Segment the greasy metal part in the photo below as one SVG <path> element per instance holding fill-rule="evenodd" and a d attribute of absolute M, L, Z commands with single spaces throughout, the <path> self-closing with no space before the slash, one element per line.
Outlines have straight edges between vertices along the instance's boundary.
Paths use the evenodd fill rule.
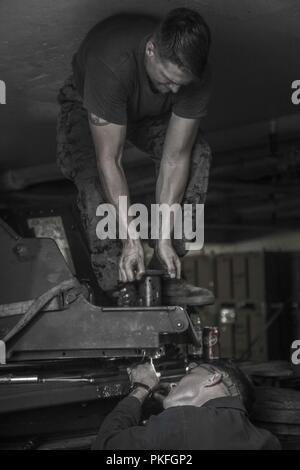
<path fill-rule="evenodd" d="M 50 239 L 38 239 L 30 238 L 26 239 L 16 238 L 13 232 L 8 231 L 2 220 L 1 222 L 0 229 L 0 257 L 1 261 L 0 280 L 1 289 L 0 292 L 0 305 L 7 305 L 13 303 L 32 301 L 60 283 L 74 278 L 55 242 Z"/>
<path fill-rule="evenodd" d="M 139 289 L 140 305 L 148 307 L 154 306 L 161 305 L 161 276 L 163 275 L 163 271 L 157 270 L 147 270 L 143 278 L 139 283 Z"/>
<path fill-rule="evenodd" d="M 53 299 L 46 303 L 41 310 L 44 311 L 55 311 L 63 309 L 76 300 L 77 297 L 82 293 L 88 301 L 89 300 L 92 304 L 93 297 L 92 292 L 88 290 L 88 286 L 82 284 L 75 288 L 67 289 L 59 294 L 54 296 Z M 35 301 L 36 300 L 30 300 L 28 301 L 11 303 L 9 304 L 4 304 L 0 305 L 0 317 L 6 317 L 25 314 L 31 308 Z"/>
<path fill-rule="evenodd" d="M 0 272 L 1 291 L 0 298 L 0 341 L 2 345 L 1 363 L 28 360 L 39 360 L 69 358 L 82 358 L 151 357 L 156 358 L 163 357 L 165 353 L 164 345 L 188 331 L 190 339 L 197 345 L 199 340 L 185 308 L 174 306 L 159 306 L 161 293 L 160 277 L 163 272 L 156 270 L 147 271 L 141 287 L 143 306 L 106 308 L 96 306 L 87 301 L 81 291 L 81 287 L 77 282 L 54 241 L 49 239 L 28 239 L 18 238 L 7 229 L 6 225 L 0 225 L 0 258 L 5 269 Z M 24 308 L 25 303 L 28 309 Z"/>
<path fill-rule="evenodd" d="M 189 326 L 189 319 L 185 310 L 180 307 L 157 307 L 103 308 L 92 305 L 81 295 L 77 300 L 72 303 L 68 309 L 56 312 L 41 312 L 36 316 L 35 321 L 15 338 L 8 343 L 9 355 L 12 360 L 17 360 L 38 358 L 71 357 L 91 357 L 142 356 L 148 353 L 156 355 L 160 348 L 160 335 L 185 333 Z M 0 331 L 5 332 L 5 319 L 0 318 Z M 18 316 L 10 317 L 10 322 L 18 320 Z"/>
<path fill-rule="evenodd" d="M 124 307 L 135 306 L 138 304 L 137 299 L 137 292 L 136 287 L 134 283 L 121 283 L 120 281 L 118 288 L 114 294 L 113 292 L 113 297 L 116 301 L 117 305 L 120 307 Z"/>
<path fill-rule="evenodd" d="M 27 376 L 19 377 L 3 376 L 5 377 L 0 377 L 0 385 L 15 384 L 26 384 L 30 383 L 30 384 L 34 383 L 38 383 L 38 377 L 36 376 Z"/>
<path fill-rule="evenodd" d="M 201 344 L 197 346 L 193 343 L 188 344 L 188 351 L 191 356 L 198 357 L 202 357 L 203 353 L 203 339 L 202 335 L 203 331 L 200 312 L 194 312 L 190 314 L 190 319 L 193 326 L 196 334 L 199 339 L 199 344 L 201 341 Z"/>
<path fill-rule="evenodd" d="M 22 375 L 18 372 L 20 367 L 17 363 L 4 366 L 5 374 L 1 378 L 18 376 L 27 382 L 4 383 L 0 384 L 0 413 L 7 413 L 15 411 L 40 409 L 44 407 L 60 406 L 66 404 L 90 402 L 112 398 L 120 398 L 128 393 L 130 384 L 126 368 L 127 363 L 123 359 L 118 359 L 118 365 L 113 366 L 109 361 L 99 361 L 96 368 L 89 369 L 90 361 L 79 362 L 78 360 L 73 362 L 76 366 L 78 377 L 71 373 L 74 368 L 70 370 L 70 363 L 65 363 L 60 369 L 64 368 L 64 376 L 53 376 L 54 371 L 48 361 L 48 368 L 44 368 L 41 361 L 36 367 L 42 369 L 34 375 L 30 370 Z M 154 367 L 161 373 L 161 383 L 177 383 L 185 374 L 185 364 L 181 361 L 159 361 Z M 43 381 L 35 381 L 39 376 Z M 2 367 L 0 367 L 0 378 L 2 371 Z"/>
<path fill-rule="evenodd" d="M 0 365 L 2 365 L 6 363 L 6 346 L 5 341 L 4 343 L 1 339 L 0 341 Z"/>
<path fill-rule="evenodd" d="M 6 343 L 22 331 L 39 313 L 42 309 L 51 299 L 65 290 L 68 290 L 75 287 L 76 289 L 78 286 L 78 281 L 74 278 L 69 280 L 63 281 L 56 286 L 51 288 L 50 290 L 44 293 L 35 300 L 28 310 L 10 330 L 2 336 L 1 340 Z"/>
<path fill-rule="evenodd" d="M 5 384 L 5 385 L 10 384 L 17 384 L 50 383 L 95 383 L 95 378 L 75 377 L 52 377 L 44 378 L 37 376 L 0 376 L 0 385 Z"/>
<path fill-rule="evenodd" d="M 160 352 L 161 346 L 159 349 L 155 348 L 138 348 L 102 349 L 101 348 L 80 350 L 76 349 L 69 350 L 65 350 L 34 351 L 14 351 L 13 356 L 9 358 L 9 363 L 16 362 L 43 360 L 72 359 L 85 359 L 94 358 L 110 360 L 118 359 L 135 358 L 143 359 L 149 357 L 158 358 L 163 356 Z"/>
<path fill-rule="evenodd" d="M 28 301 L 5 304 L 0 305 L 0 317 L 5 317 L 25 314 L 31 306 L 35 300 L 30 300 Z M 58 310 L 63 308 L 63 303 L 61 297 L 57 296 L 42 309 L 45 310 Z"/>
<path fill-rule="evenodd" d="M 21 237 L 17 234 L 14 231 L 4 220 L 0 218 L 0 229 L 2 232 L 3 233 L 14 241 L 18 241 Z"/>
<path fill-rule="evenodd" d="M 0 413 L 4 413 L 15 412 L 23 410 L 31 410 L 39 408 L 59 406 L 67 404 L 89 402 L 110 398 L 120 398 L 128 393 L 130 385 L 127 377 L 108 377 L 98 380 L 94 383 L 60 383 L 14 384 L 0 385 Z"/>

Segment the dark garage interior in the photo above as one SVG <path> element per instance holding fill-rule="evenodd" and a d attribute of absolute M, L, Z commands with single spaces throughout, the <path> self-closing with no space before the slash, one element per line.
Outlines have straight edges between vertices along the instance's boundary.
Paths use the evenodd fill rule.
<path fill-rule="evenodd" d="M 178 382 L 185 374 L 189 363 L 204 361 L 203 332 L 209 328 L 217 332 L 220 358 L 233 360 L 252 380 L 257 395 L 250 421 L 274 434 L 284 449 L 300 449 L 300 91 L 299 51 L 300 47 L 300 3 L 296 0 L 186 0 L 142 0 L 60 0 L 9 0 L 0 3 L 0 92 L 0 330 L 0 449 L 20 450 L 47 449 L 89 449 L 104 418 L 129 391 L 127 367 L 151 357 L 164 383 Z M 201 133 L 211 149 L 212 157 L 205 208 L 203 248 L 190 250 L 182 259 L 182 278 L 191 284 L 212 291 L 215 300 L 205 305 L 161 305 L 153 299 L 161 287 L 160 275 L 150 270 L 139 287 L 139 303 L 112 305 L 110 298 L 97 283 L 97 276 L 91 263 L 88 242 L 80 217 L 75 184 L 64 176 L 56 161 L 58 104 L 57 95 L 71 71 L 72 58 L 87 33 L 98 22 L 116 14 L 149 15 L 160 18 L 178 6 L 193 9 L 203 15 L 210 29 L 212 40 L 209 58 L 212 74 L 211 94 L 207 114 L 200 122 Z M 153 162 L 146 153 L 129 143 L 124 149 L 123 162 L 132 202 L 150 205 L 155 199 L 156 175 Z M 145 406 L 145 419 L 157 410 L 157 404 L 150 397 Z M 153 248 L 144 242 L 145 260 L 151 260 Z"/>

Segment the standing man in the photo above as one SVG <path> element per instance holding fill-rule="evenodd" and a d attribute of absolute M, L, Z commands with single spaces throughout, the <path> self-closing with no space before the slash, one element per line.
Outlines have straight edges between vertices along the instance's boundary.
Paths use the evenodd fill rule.
<path fill-rule="evenodd" d="M 84 228 L 88 239 L 92 265 L 101 288 L 113 296 L 118 288 L 118 279 L 124 283 L 130 283 L 142 277 L 145 268 L 143 247 L 140 240 L 134 240 L 127 230 L 127 240 L 99 240 L 96 234 L 96 227 L 99 219 L 96 215 L 96 210 L 100 203 L 109 202 L 115 206 L 120 230 L 126 231 L 131 219 L 119 204 L 120 196 L 126 196 L 130 205 L 129 190 L 122 164 L 123 151 L 127 140 L 147 153 L 155 162 L 157 170 L 156 204 L 204 204 L 207 189 L 211 152 L 199 133 L 199 125 L 202 117 L 206 114 L 210 85 L 210 73 L 207 63 L 208 54 L 211 40 L 209 28 L 198 12 L 185 8 L 172 9 L 162 21 L 149 16 L 124 14 L 109 18 L 98 24 L 89 32 L 72 60 L 73 72 L 58 94 L 61 107 L 58 125 L 58 163 L 64 175 L 76 184 L 78 191 L 78 203 Z M 173 303 L 177 294 L 195 304 L 206 303 L 213 298 L 209 291 L 188 284 L 181 280 L 181 267 L 180 256 L 185 255 L 184 242 L 158 239 L 155 244 L 156 257 L 168 272 L 171 281 L 165 285 L 166 302 Z"/>

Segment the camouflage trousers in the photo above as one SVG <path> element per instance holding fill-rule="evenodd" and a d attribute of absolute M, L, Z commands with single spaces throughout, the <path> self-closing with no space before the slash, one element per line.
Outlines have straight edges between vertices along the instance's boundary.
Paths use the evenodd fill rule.
<path fill-rule="evenodd" d="M 91 258 L 91 263 L 99 285 L 105 291 L 112 291 L 118 283 L 118 263 L 122 248 L 121 241 L 108 239 L 100 240 L 96 234 L 96 226 L 100 219 L 96 215 L 96 209 L 98 205 L 106 201 L 97 171 L 95 151 L 89 126 L 87 112 L 82 103 L 82 99 L 78 93 L 72 76 L 66 80 L 57 97 L 61 107 L 57 125 L 57 163 L 64 176 L 74 182 L 78 190 L 77 201 L 84 230 L 86 234 Z M 199 133 L 193 148 L 188 182 L 183 199 L 182 204 L 203 204 L 206 196 L 211 158 L 211 149 Z M 147 153 L 155 163 L 158 171 L 169 117 L 162 117 L 149 118 L 127 127 L 127 138 L 133 145 Z M 184 243 L 179 244 L 177 239 L 174 247 L 180 257 L 185 254 Z"/>

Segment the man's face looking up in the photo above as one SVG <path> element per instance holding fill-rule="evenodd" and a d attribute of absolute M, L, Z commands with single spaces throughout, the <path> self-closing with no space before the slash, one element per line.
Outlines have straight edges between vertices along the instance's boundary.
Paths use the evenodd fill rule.
<path fill-rule="evenodd" d="M 201 365 L 194 368 L 178 382 L 177 386 L 173 388 L 164 400 L 163 405 L 165 409 L 171 407 L 188 405 L 197 406 L 201 406 L 208 400 L 222 396 L 226 396 L 230 394 L 222 381 L 222 374 L 207 365 Z"/>
<path fill-rule="evenodd" d="M 193 81 L 193 77 L 191 73 L 178 67 L 177 65 L 167 60 L 161 59 L 159 55 L 156 47 L 153 41 L 149 40 L 146 45 L 145 58 L 145 65 L 148 76 L 152 86 L 157 92 L 164 94 L 171 92 L 173 93 L 177 93 L 181 86 L 185 86 L 189 84 Z"/>

